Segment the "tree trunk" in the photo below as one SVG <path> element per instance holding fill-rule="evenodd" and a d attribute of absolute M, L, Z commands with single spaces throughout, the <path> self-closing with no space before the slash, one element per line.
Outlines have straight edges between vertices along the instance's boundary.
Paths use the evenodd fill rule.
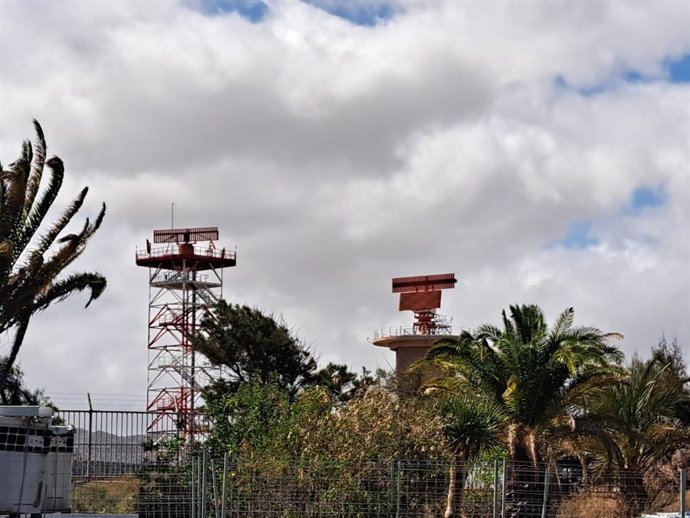
<path fill-rule="evenodd" d="M 508 486 L 507 503 L 508 517 L 513 518 L 541 518 L 541 513 L 543 489 L 543 470 L 541 465 L 535 466 L 528 451 L 522 444 L 515 448 L 510 467 L 511 471 Z"/>
<path fill-rule="evenodd" d="M 0 392 L 3 392 L 17 357 L 29 324 L 29 316 L 23 314 L 16 327 L 15 333 L 12 344 L 10 354 L 5 359 L 2 366 L 0 366 Z"/>
<path fill-rule="evenodd" d="M 643 511 L 649 500 L 649 496 L 645 487 L 643 479 L 643 474 L 641 470 L 623 468 L 620 472 L 620 490 L 626 506 L 626 512 L 631 515 L 636 515 Z"/>
<path fill-rule="evenodd" d="M 463 508 L 464 500 L 464 489 L 467 472 L 464 457 L 460 454 L 454 454 L 451 460 L 449 474 L 449 481 L 446 511 L 445 509 L 444 518 L 453 518 L 457 516 L 464 517 L 464 512 Z"/>

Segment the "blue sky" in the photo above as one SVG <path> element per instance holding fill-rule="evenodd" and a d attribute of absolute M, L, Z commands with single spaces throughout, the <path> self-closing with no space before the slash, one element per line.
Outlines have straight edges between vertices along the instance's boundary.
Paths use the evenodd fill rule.
<path fill-rule="evenodd" d="M 396 8 L 392 5 L 388 3 L 380 3 L 376 5 L 362 6 L 353 6 L 351 2 L 346 1 L 334 2 L 330 5 L 324 4 L 316 0 L 304 0 L 309 3 L 325 10 L 331 14 L 347 20 L 357 25 L 369 26 L 373 26 L 383 21 L 391 19 L 396 13 Z"/>
<path fill-rule="evenodd" d="M 680 58 L 667 61 L 666 67 L 670 81 L 676 83 L 686 83 L 690 82 L 690 54 L 687 54 Z"/>
<path fill-rule="evenodd" d="M 203 13 L 210 15 L 220 15 L 230 13 L 235 13 L 253 22 L 259 22 L 266 16 L 268 9 L 267 4 L 260 0 L 202 0 L 200 8 Z"/>
<path fill-rule="evenodd" d="M 303 0 L 304 2 L 326 11 L 333 15 L 347 20 L 357 25 L 373 26 L 381 22 L 392 18 L 396 12 L 396 8 L 390 3 L 378 3 L 370 5 L 358 5 L 347 0 L 331 2 L 327 2 L 316 0 Z M 262 0 L 201 0 L 201 11 L 210 15 L 219 15 L 229 13 L 235 13 L 255 23 L 259 22 L 265 18 L 269 9 L 268 4 Z"/>
<path fill-rule="evenodd" d="M 584 249 L 599 244 L 599 240 L 593 232 L 594 222 L 586 219 L 579 219 L 570 222 L 564 234 L 563 238 L 546 246 L 547 249 L 557 246 L 572 250 Z M 668 197 L 667 193 L 663 185 L 652 187 L 642 186 L 635 189 L 631 195 L 628 203 L 623 210 L 623 215 L 628 216 L 639 216 L 644 210 L 660 207 L 666 204 Z"/>
<path fill-rule="evenodd" d="M 660 80 L 656 77 L 649 77 L 635 70 L 627 70 L 619 76 L 613 77 L 610 81 L 583 87 L 573 87 L 562 74 L 555 77 L 554 82 L 555 88 L 560 91 L 574 91 L 584 96 L 589 96 L 594 95 L 615 89 L 623 83 L 637 83 Z M 662 64 L 662 68 L 664 72 L 664 80 L 675 84 L 690 83 L 690 53 L 677 58 L 667 58 Z"/>
<path fill-rule="evenodd" d="M 548 249 L 555 245 L 559 245 L 567 249 L 582 249 L 597 245 L 600 240 L 591 234 L 592 230 L 592 222 L 584 220 L 576 220 L 569 224 L 564 237 L 560 240 L 547 246 Z"/>
<path fill-rule="evenodd" d="M 631 215 L 639 215 L 644 209 L 659 207 L 665 204 L 667 200 L 667 193 L 662 185 L 655 187 L 638 187 L 633 193 L 631 197 L 630 205 L 626 208 L 625 213 Z"/>

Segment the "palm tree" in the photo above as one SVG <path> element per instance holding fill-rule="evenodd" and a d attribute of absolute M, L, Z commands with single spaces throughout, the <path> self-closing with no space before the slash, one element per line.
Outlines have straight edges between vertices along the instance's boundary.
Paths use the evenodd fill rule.
<path fill-rule="evenodd" d="M 613 455 L 600 449 L 595 442 L 590 453 L 594 453 L 599 469 L 614 468 L 619 474 L 622 492 L 631 508 L 631 512 L 638 512 L 649 499 L 643 481 L 645 473 L 661 461 L 669 457 L 678 449 L 690 445 L 690 428 L 679 416 L 679 409 L 686 408 L 690 405 L 690 393 L 685 386 L 690 382 L 689 377 L 668 376 L 671 363 L 661 363 L 656 357 L 646 362 L 633 358 L 626 376 L 601 388 L 591 400 L 589 417 L 598 423 L 608 436 L 612 439 Z"/>
<path fill-rule="evenodd" d="M 105 213 L 105 203 L 93 223 L 87 218 L 79 233 L 60 236 L 83 204 L 88 188 L 83 189 L 57 219 L 40 234 L 38 232 L 61 187 L 64 174 L 63 162 L 57 156 L 46 160 L 46 144 L 41 126 L 34 120 L 37 137 L 34 147 L 29 141 L 24 142 L 20 159 L 4 168 L 0 164 L 0 332 L 14 330 L 9 354 L 0 368 L 0 392 L 4 388 L 24 339 L 31 316 L 78 291 L 90 290 L 90 297 L 86 305 L 100 296 L 106 286 L 106 279 L 98 273 L 75 273 L 65 276 L 59 275 L 83 252 L 88 241 L 100 226 Z"/>
<path fill-rule="evenodd" d="M 443 428 L 444 434 L 452 455 L 449 474 L 449 483 L 446 509 L 443 518 L 451 518 L 455 516 L 456 510 L 464 518 L 464 488 L 467 475 L 467 463 L 475 459 L 482 451 L 498 445 L 499 441 L 498 434 L 502 427 L 505 417 L 497 406 L 485 403 L 481 401 L 464 398 L 454 398 L 446 406 L 446 421 Z"/>
<path fill-rule="evenodd" d="M 478 327 L 475 332 L 464 331 L 459 337 L 440 340 L 430 351 L 429 358 L 450 372 L 450 376 L 440 381 L 467 395 L 497 406 L 506 417 L 507 431 L 506 441 L 514 475 L 518 477 L 514 485 L 524 492 L 534 491 L 533 485 L 539 482 L 531 475 L 524 475 L 530 480 L 520 480 L 520 472 L 534 470 L 543 462 L 549 440 L 563 435 L 565 430 L 574 433 L 585 433 L 577 402 L 595 385 L 611 375 L 611 366 L 621 362 L 622 353 L 609 342 L 621 336 L 615 333 L 605 333 L 594 327 L 574 327 L 574 310 L 570 308 L 564 311 L 550 329 L 540 308 L 534 305 L 510 306 L 510 318 L 503 311 L 503 328 L 488 324 Z M 529 501 L 530 496 L 516 495 L 515 499 Z"/>

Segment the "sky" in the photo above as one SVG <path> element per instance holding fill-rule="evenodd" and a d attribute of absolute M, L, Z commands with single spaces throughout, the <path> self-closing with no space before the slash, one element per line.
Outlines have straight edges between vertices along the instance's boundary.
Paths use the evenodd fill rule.
<path fill-rule="evenodd" d="M 332 360 L 359 369 L 392 368 L 394 355 L 368 343 L 375 332 L 412 324 L 411 314 L 399 312 L 389 281 L 397 276 L 455 272 L 460 282 L 443 294 L 442 312 L 460 328 L 500 322 L 500 311 L 512 304 L 537 303 L 551 320 L 567 307 L 575 307 L 576 323 L 622 333 L 621 350 L 645 355 L 661 336 L 676 337 L 690 359 L 690 5 L 684 0 L 522 0 L 167 0 L 96 2 L 89 0 L 0 0 L 0 159 L 5 165 L 18 157 L 21 141 L 32 136 L 32 118 L 42 123 L 50 151 L 65 160 L 66 177 L 54 215 L 85 185 L 91 187 L 87 202 L 72 226 L 76 229 L 106 201 L 106 220 L 74 270 L 100 272 L 109 279 L 106 293 L 86 310 L 80 294 L 34 317 L 19 359 L 29 385 L 43 387 L 61 408 L 83 406 L 88 391 L 98 407 L 145 408 L 148 288 L 146 270 L 135 265 L 134 255 L 156 228 L 168 228 L 172 202 L 176 226 L 219 226 L 221 246 L 237 249 L 237 266 L 225 273 L 224 298 L 282 316 L 323 364 Z M 8 335 L 1 335 L 0 354 L 7 352 Z"/>

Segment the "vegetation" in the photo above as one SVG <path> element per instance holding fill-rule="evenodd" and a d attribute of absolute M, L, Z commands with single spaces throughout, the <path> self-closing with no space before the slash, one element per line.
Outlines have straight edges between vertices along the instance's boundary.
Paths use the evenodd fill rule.
<path fill-rule="evenodd" d="M 451 455 L 448 495 L 444 518 L 451 518 L 455 516 L 457 511 L 464 517 L 464 489 L 467 472 L 467 463 L 476 459 L 483 450 L 491 449 L 499 444 L 499 435 L 506 418 L 502 410 L 497 406 L 491 403 L 486 403 L 480 400 L 463 398 L 450 400 L 446 407 L 447 419 L 443 429 Z"/>
<path fill-rule="evenodd" d="M 594 327 L 573 327 L 574 312 L 571 308 L 563 312 L 550 330 L 542 311 L 536 306 L 510 306 L 510 318 L 503 312 L 503 329 L 488 324 L 481 326 L 474 332 L 464 331 L 458 340 L 450 339 L 442 340 L 430 351 L 430 357 L 442 360 L 458 392 L 497 406 L 507 418 L 507 445 L 511 460 L 520 463 L 528 462 L 535 466 L 544 461 L 551 440 L 563 433 L 565 423 L 577 421 L 578 415 L 572 411 L 574 403 L 596 383 L 608 379 L 614 370 L 610 367 L 622 359 L 621 351 L 609 345 L 610 339 L 619 335 L 604 333 Z"/>
<path fill-rule="evenodd" d="M 89 189 L 82 189 L 58 218 L 41 233 L 39 231 L 60 190 L 64 175 L 64 165 L 59 157 L 46 158 L 46 144 L 41 126 L 35 121 L 36 144 L 25 141 L 19 159 L 5 167 L 0 164 L 0 332 L 13 331 L 9 355 L 4 360 L 0 369 L 0 392 L 4 392 L 29 325 L 31 316 L 78 291 L 89 290 L 90 296 L 86 306 L 101 295 L 106 286 L 106 279 L 98 273 L 75 273 L 65 276 L 61 275 L 66 268 L 81 255 L 90 239 L 101 225 L 105 212 L 105 204 L 93 222 L 87 219 L 79 232 L 62 235 L 81 207 Z"/>
<path fill-rule="evenodd" d="M 599 390 L 591 400 L 589 408 L 589 418 L 598 423 L 610 439 L 610 449 L 604 449 L 601 443 L 590 442 L 588 448 L 592 458 L 592 467 L 598 470 L 615 470 L 622 477 L 621 490 L 632 512 L 639 512 L 650 499 L 644 483 L 646 473 L 680 449 L 690 445 L 690 427 L 679 418 L 690 402 L 690 392 L 686 386 L 690 378 L 682 378 L 671 372 L 672 362 L 662 364 L 660 356 L 656 355 L 646 362 L 634 357 L 624 376 Z"/>
<path fill-rule="evenodd" d="M 532 513 L 539 507 L 539 495 L 535 488 L 543 483 L 538 474 L 524 470 L 528 464 L 536 468 L 549 458 L 555 445 L 569 435 L 597 433 L 580 419 L 579 404 L 592 388 L 610 378 L 616 371 L 615 367 L 622 358 L 620 351 L 608 343 L 617 334 L 605 333 L 594 327 L 574 327 L 574 310 L 570 308 L 563 312 L 550 329 L 541 309 L 534 305 L 510 306 L 509 316 L 503 311 L 503 328 L 488 324 L 482 325 L 474 332 L 464 331 L 459 338 L 442 340 L 431 349 L 430 358 L 445 369 L 446 374 L 433 385 L 496 407 L 505 418 L 505 442 L 513 469 L 510 501 Z"/>
<path fill-rule="evenodd" d="M 78 485 L 74 489 L 72 497 L 73 508 L 79 512 L 102 513 L 132 513 L 136 511 L 137 495 L 140 490 L 141 482 L 137 477 L 125 477 L 120 479 L 110 480 L 97 480 Z"/>
<path fill-rule="evenodd" d="M 234 394 L 246 385 L 272 385 L 288 394 L 292 400 L 303 389 L 316 385 L 326 387 L 330 393 L 342 400 L 346 400 L 354 394 L 359 386 L 367 383 L 371 378 L 365 370 L 361 377 L 349 371 L 346 366 L 329 363 L 325 368 L 318 370 L 316 360 L 305 345 L 283 322 L 263 313 L 258 309 L 242 305 L 232 305 L 221 299 L 212 314 L 203 322 L 201 331 L 193 340 L 194 348 L 208 358 L 211 363 L 224 367 L 227 374 L 210 389 L 218 395 Z"/>
<path fill-rule="evenodd" d="M 611 343 L 621 335 L 574 324 L 574 310 L 566 309 L 550 327 L 541 309 L 534 305 L 512 306 L 503 315 L 501 328 L 488 323 L 455 339 L 440 340 L 425 361 L 406 374 L 359 377 L 337 365 L 316 371 L 316 361 L 286 327 L 256 310 L 240 306 L 220 305 L 216 313 L 218 320 L 206 324 L 207 338 L 198 338 L 198 349 L 216 363 L 231 367 L 232 379 L 218 383 L 206 392 L 207 410 L 216 423 L 209 442 L 216 452 L 229 453 L 239 465 L 258 466 L 275 474 L 300 467 L 332 485 L 322 491 L 361 492 L 382 490 L 361 484 L 374 476 L 369 460 L 392 462 L 396 459 L 417 459 L 427 462 L 441 461 L 450 468 L 446 475 L 419 472 L 415 484 L 444 480 L 448 488 L 445 508 L 433 511 L 448 518 L 469 516 L 464 490 L 471 467 L 482 453 L 499 447 L 510 459 L 508 498 L 511 516 L 532 516 L 540 512 L 544 467 L 549 464 L 580 473 L 582 492 L 562 489 L 553 499 L 572 511 L 588 498 L 608 502 L 622 513 L 638 512 L 649 502 L 645 474 L 669 461 L 671 455 L 690 442 L 687 419 L 690 407 L 688 378 L 679 345 L 661 340 L 649 361 L 635 359 L 627 366 L 622 365 L 623 354 Z M 620 500 L 584 490 L 602 477 L 619 480 Z"/>
<path fill-rule="evenodd" d="M 225 368 L 226 375 L 205 388 L 204 396 L 208 415 L 215 424 L 208 443 L 219 451 L 227 451 L 231 453 L 269 451 L 276 455 L 295 454 L 284 446 L 293 426 L 306 411 L 326 414 L 355 396 L 358 390 L 374 381 L 366 370 L 359 376 L 345 366 L 331 363 L 321 369 L 317 369 L 317 362 L 304 344 L 285 324 L 255 308 L 230 304 L 221 300 L 212 315 L 204 320 L 201 331 L 193 341 L 195 349 L 205 355 L 211 363 Z M 270 449 L 275 442 L 276 448 Z"/>

